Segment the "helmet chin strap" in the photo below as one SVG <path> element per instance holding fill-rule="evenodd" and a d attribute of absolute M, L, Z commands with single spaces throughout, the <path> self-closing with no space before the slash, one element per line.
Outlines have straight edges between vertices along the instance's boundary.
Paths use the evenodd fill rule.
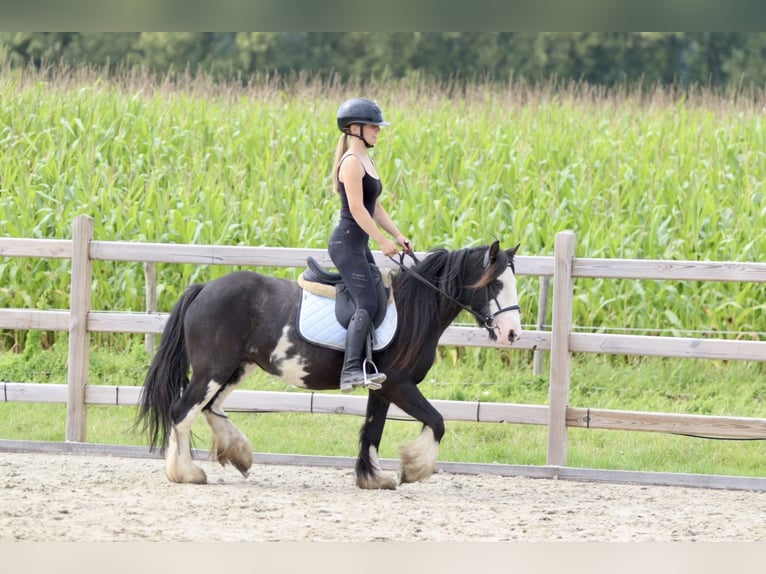
<path fill-rule="evenodd" d="M 364 124 L 358 124 L 360 127 L 360 135 L 357 135 L 351 132 L 350 127 L 346 133 L 346 134 L 357 138 L 362 140 L 367 148 L 373 148 L 375 144 L 371 144 L 364 138 Z"/>

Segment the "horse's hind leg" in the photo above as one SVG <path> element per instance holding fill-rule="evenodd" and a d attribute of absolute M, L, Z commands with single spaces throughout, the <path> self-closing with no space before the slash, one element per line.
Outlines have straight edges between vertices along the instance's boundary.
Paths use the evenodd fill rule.
<path fill-rule="evenodd" d="M 200 412 L 205 406 L 221 389 L 221 385 L 211 379 L 204 387 L 195 374 L 190 385 L 174 403 L 172 407 L 172 416 L 173 420 L 166 457 L 166 475 L 170 482 L 204 484 L 208 481 L 205 472 L 191 461 L 191 430 L 196 419 Z"/>
<path fill-rule="evenodd" d="M 360 454 L 357 460 L 355 469 L 357 487 L 365 489 L 396 489 L 397 479 L 395 474 L 383 471 L 380 465 L 378 454 L 387 413 L 390 403 L 380 397 L 376 392 L 369 393 L 365 422 L 360 432 Z"/>
<path fill-rule="evenodd" d="M 230 463 L 246 477 L 247 477 L 253 461 L 253 456 L 251 443 L 245 436 L 233 423 L 224 412 L 222 406 L 226 398 L 234 389 L 237 383 L 248 375 L 246 371 L 242 375 L 226 385 L 221 390 L 207 406 L 204 410 L 204 414 L 212 432 L 212 439 L 211 452 L 219 463 L 224 466 Z"/>

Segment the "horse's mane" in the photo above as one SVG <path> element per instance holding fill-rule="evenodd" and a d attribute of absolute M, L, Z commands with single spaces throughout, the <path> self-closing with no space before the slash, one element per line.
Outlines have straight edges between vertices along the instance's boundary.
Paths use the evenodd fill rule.
<path fill-rule="evenodd" d="M 398 309 L 399 348 L 393 359 L 395 367 L 411 364 L 420 354 L 421 350 L 444 320 L 452 321 L 460 309 L 454 302 L 443 296 L 405 270 L 397 274 L 394 285 Z M 423 260 L 413 266 L 412 270 L 430 283 L 465 304 L 470 300 L 468 296 L 475 290 L 486 286 L 495 280 L 512 263 L 504 250 L 499 250 L 495 259 L 484 269 L 482 262 L 488 246 L 482 246 L 449 251 L 442 248 L 431 250 Z"/>

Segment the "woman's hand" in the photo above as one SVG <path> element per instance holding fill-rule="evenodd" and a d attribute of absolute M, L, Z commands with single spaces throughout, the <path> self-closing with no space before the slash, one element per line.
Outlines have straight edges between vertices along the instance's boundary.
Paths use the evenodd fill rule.
<path fill-rule="evenodd" d="M 385 239 L 379 244 L 381 250 L 385 256 L 390 257 L 394 256 L 398 253 L 398 249 L 395 243 L 391 240 L 387 238 L 383 238 Z"/>
<path fill-rule="evenodd" d="M 406 237 L 402 235 L 397 236 L 397 241 L 405 252 L 406 254 L 407 252 L 412 253 L 413 251 L 412 242 Z"/>

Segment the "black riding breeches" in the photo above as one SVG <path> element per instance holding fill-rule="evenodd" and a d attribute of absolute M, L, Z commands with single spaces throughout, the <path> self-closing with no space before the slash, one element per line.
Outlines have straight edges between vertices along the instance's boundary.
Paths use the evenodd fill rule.
<path fill-rule="evenodd" d="M 328 243 L 328 252 L 335 266 L 343 278 L 349 293 L 354 300 L 357 308 L 366 310 L 371 317 L 375 317 L 378 309 L 378 299 L 375 281 L 371 267 L 375 262 L 368 245 L 369 236 L 357 227 L 340 224 L 333 232 Z"/>

